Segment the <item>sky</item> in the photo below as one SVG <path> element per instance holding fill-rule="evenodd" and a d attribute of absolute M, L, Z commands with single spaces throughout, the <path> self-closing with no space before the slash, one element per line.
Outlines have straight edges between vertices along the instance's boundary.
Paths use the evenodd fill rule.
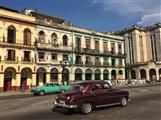
<path fill-rule="evenodd" d="M 113 31 L 121 30 L 121 29 L 129 27 L 136 24 L 144 26 L 152 25 L 157 23 L 161 23 L 161 0 L 0 0 L 0 5 L 21 11 L 25 9 L 26 8 L 32 9 L 36 9 L 40 12 L 51 15 L 52 16 L 57 16 L 63 18 L 67 21 L 71 21 L 74 25 L 85 28 L 91 29 L 93 30 L 102 32 Z"/>

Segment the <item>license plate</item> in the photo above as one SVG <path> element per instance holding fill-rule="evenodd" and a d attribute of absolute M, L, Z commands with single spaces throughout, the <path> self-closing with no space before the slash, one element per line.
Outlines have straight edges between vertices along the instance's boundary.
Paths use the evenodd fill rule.
<path fill-rule="evenodd" d="M 65 104 L 65 101 L 60 101 L 61 104 Z"/>

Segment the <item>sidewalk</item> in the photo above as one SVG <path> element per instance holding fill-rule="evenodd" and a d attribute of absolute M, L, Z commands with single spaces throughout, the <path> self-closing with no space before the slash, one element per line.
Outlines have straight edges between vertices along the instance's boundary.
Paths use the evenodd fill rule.
<path fill-rule="evenodd" d="M 0 93 L 0 100 L 12 99 L 16 98 L 20 98 L 29 97 L 33 96 L 31 92 L 29 91 L 24 92 L 18 91 L 20 92 L 16 92 L 12 91 L 14 92 L 4 92 Z M 148 84 L 147 83 L 145 84 L 139 84 L 131 85 L 131 84 L 120 86 L 122 85 L 113 86 L 114 88 L 129 89 L 133 88 L 146 87 L 157 86 L 161 86 L 161 82 L 157 82 Z"/>
<path fill-rule="evenodd" d="M 18 91 L 16 92 L 13 91 L 9 92 L 4 92 L 0 93 L 0 100 L 8 99 L 17 98 L 29 97 L 32 96 L 32 95 L 30 91 L 20 92 L 22 91 Z"/>

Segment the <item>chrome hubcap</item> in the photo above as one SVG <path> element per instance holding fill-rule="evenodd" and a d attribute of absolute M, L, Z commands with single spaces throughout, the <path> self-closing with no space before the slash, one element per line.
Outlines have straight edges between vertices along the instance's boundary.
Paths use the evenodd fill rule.
<path fill-rule="evenodd" d="M 83 108 L 86 113 L 89 113 L 91 110 L 92 109 L 91 104 L 85 104 L 84 103 Z"/>
<path fill-rule="evenodd" d="M 122 105 L 126 105 L 127 104 L 127 100 L 125 99 L 126 98 L 122 99 Z"/>

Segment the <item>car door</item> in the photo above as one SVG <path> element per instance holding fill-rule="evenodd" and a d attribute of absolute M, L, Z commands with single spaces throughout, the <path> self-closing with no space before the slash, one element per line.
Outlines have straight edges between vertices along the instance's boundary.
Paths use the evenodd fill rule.
<path fill-rule="evenodd" d="M 106 101 L 105 97 L 106 98 L 105 96 L 106 92 L 101 88 L 99 88 L 97 87 L 102 85 L 100 83 L 96 83 L 92 88 L 91 90 L 91 94 L 95 97 L 95 104 L 98 105 L 104 105 Z"/>
<path fill-rule="evenodd" d="M 117 93 L 118 93 L 116 89 L 113 89 L 108 83 L 108 86 L 104 87 L 104 93 L 105 91 L 104 98 L 105 96 L 104 100 L 105 98 L 105 104 L 110 104 L 120 102 L 118 101 L 118 97 L 119 97 Z M 106 82 L 105 84 L 107 84 Z"/>

